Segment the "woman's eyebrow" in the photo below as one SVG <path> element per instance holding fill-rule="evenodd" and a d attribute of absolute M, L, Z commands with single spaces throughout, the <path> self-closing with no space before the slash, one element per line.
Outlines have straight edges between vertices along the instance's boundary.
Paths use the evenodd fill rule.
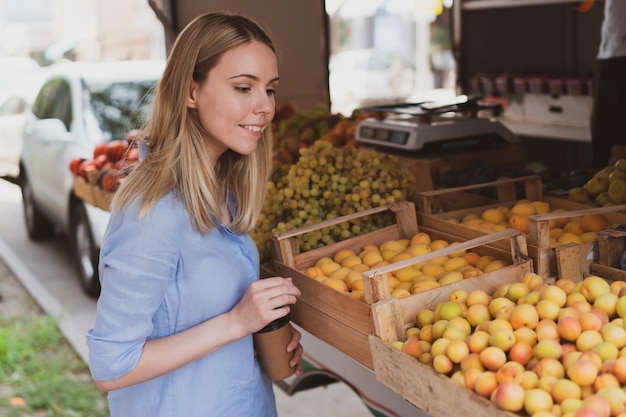
<path fill-rule="evenodd" d="M 245 74 L 239 74 L 231 77 L 228 79 L 233 79 L 241 77 L 249 78 L 255 81 L 260 81 L 259 77 L 256 76 L 251 74 L 247 74 L 243 73 Z M 278 82 L 280 78 L 278 77 L 274 77 L 276 78 L 271 79 L 269 83 L 273 83 Z"/>

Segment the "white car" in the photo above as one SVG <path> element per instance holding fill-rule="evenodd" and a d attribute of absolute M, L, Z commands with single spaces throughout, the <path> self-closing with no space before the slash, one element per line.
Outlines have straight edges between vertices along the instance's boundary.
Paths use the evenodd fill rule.
<path fill-rule="evenodd" d="M 17 94 L 12 94 L 1 100 L 0 107 L 0 175 L 7 176 L 13 178 L 17 177 L 19 171 L 18 166 L 19 156 L 21 148 L 21 138 L 24 122 L 24 114 L 28 105 L 26 98 Z"/>
<path fill-rule="evenodd" d="M 45 68 L 40 67 L 35 61 L 29 58 L 11 57 L 0 58 L 0 174 L 10 180 L 15 180 L 18 175 L 18 164 L 21 147 L 23 125 L 24 125 L 25 112 L 32 102 L 45 74 Z"/>
<path fill-rule="evenodd" d="M 19 179 L 22 193 L 24 217 L 29 237 L 34 240 L 48 238 L 59 232 L 68 236 L 84 291 L 95 298 L 99 295 L 98 260 L 101 241 L 109 217 L 109 213 L 84 202 L 75 195 L 69 163 L 74 157 L 91 158 L 96 145 L 102 142 L 125 138 L 126 133 L 141 123 L 150 103 L 151 90 L 160 77 L 164 68 L 164 61 L 109 61 L 103 62 L 69 62 L 56 65 L 49 69 L 48 75 L 30 109 L 25 112 Z"/>

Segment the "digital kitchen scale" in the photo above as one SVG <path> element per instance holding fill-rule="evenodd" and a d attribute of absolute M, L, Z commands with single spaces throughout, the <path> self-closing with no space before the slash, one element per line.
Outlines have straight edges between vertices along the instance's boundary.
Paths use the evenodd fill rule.
<path fill-rule="evenodd" d="M 357 125 L 355 137 L 357 142 L 383 148 L 408 151 L 435 150 L 446 150 L 484 147 L 507 143 L 519 143 L 519 138 L 504 125 L 492 117 L 477 117 L 478 112 L 490 111 L 495 117 L 501 109 L 500 104 L 484 104 L 461 95 L 455 102 L 447 103 L 428 102 L 416 103 L 405 103 L 367 107 L 362 110 L 380 112 L 384 117 L 369 117 L 363 120 Z"/>

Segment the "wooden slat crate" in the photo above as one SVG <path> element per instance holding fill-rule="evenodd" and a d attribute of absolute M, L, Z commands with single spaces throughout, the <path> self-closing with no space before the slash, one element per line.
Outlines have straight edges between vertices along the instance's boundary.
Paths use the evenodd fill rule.
<path fill-rule="evenodd" d="M 85 179 L 79 176 L 73 176 L 73 181 L 74 191 L 75 195 L 84 201 L 95 206 L 96 206 L 96 202 L 95 197 L 93 194 L 93 188 L 90 184 L 85 181 Z"/>
<path fill-rule="evenodd" d="M 462 415 L 468 416 L 493 417 L 520 417 L 518 415 L 502 410 L 486 398 L 482 397 L 453 381 L 448 377 L 437 373 L 430 367 L 421 363 L 414 358 L 398 350 L 374 335 L 369 335 L 369 342 L 373 358 L 376 378 L 381 382 L 403 397 L 410 403 L 433 417 L 446 417 Z"/>
<path fill-rule="evenodd" d="M 110 203 L 114 193 L 107 192 L 95 185 L 89 183 L 79 176 L 73 176 L 74 193 L 82 200 L 94 206 L 106 211 L 110 211 Z"/>
<path fill-rule="evenodd" d="M 364 279 L 365 302 L 351 297 L 347 294 L 329 287 L 307 276 L 301 272 L 323 257 L 331 257 L 341 249 L 349 248 L 357 252 L 367 244 L 379 245 L 386 241 L 413 237 L 419 230 L 428 233 L 432 239 L 442 238 L 437 232 L 424 228 L 418 229 L 414 204 L 409 202 L 400 202 L 327 221 L 308 227 L 284 233 L 272 238 L 276 252 L 275 268 L 277 275 L 292 277 L 302 294 L 298 301 L 291 309 L 292 321 L 320 339 L 339 349 L 358 362 L 373 370 L 373 364 L 368 339 L 369 335 L 374 333 L 374 324 L 371 313 L 371 304 L 390 297 L 386 274 L 391 270 L 385 267 L 367 271 L 374 274 L 372 279 Z M 396 224 L 379 230 L 307 252 L 300 253 L 296 238 L 299 234 L 341 223 L 349 219 L 381 212 L 389 209 L 396 214 Z M 447 248 L 394 264 L 399 268 L 410 263 L 419 262 L 465 249 L 468 242 L 461 242 L 451 248 Z M 493 254 L 493 250 L 483 245 L 498 239 L 509 239 L 513 236 L 524 236 L 511 230 L 501 235 L 483 236 L 477 246 L 476 252 L 483 254 Z M 501 258 L 513 262 L 512 254 Z M 440 288 L 426 292 L 434 296 Z M 525 254 L 525 238 L 520 253 Z M 486 278 L 492 273 L 480 275 Z"/>
<path fill-rule="evenodd" d="M 425 308 L 433 309 L 439 301 L 456 289 L 452 283 L 441 297 L 434 299 L 425 294 L 417 294 L 410 299 L 392 299 L 382 300 L 372 305 L 372 311 L 376 333 L 369 336 L 375 374 L 378 380 L 399 394 L 409 402 L 434 417 L 446 417 L 458 414 L 461 409 L 467 416 L 513 417 L 518 415 L 500 409 L 487 399 L 460 385 L 447 376 L 438 373 L 432 368 L 393 347 L 392 342 L 406 340 L 406 329 L 413 325 L 417 312 Z M 498 284 L 519 282 L 531 268 L 530 263 L 521 263 L 511 267 L 507 270 L 494 271 L 488 279 L 472 281 L 472 285 L 477 284 L 488 293 L 492 293 Z M 608 264 L 615 264 L 617 258 L 624 250 L 624 234 L 606 232 L 600 241 L 607 245 L 601 248 L 601 259 Z M 595 271 L 592 265 L 592 273 L 609 281 L 625 279 L 622 271 L 608 265 L 603 265 Z M 578 261 L 572 257 L 564 256 L 558 259 L 561 271 L 578 270 Z M 466 287 L 467 291 L 478 287 Z M 565 277 L 559 273 L 558 278 Z"/>
<path fill-rule="evenodd" d="M 472 161 L 478 161 L 486 167 L 522 170 L 525 164 L 525 157 L 523 147 L 513 144 L 508 144 L 502 146 L 484 150 L 476 150 L 458 153 L 452 153 L 448 150 L 440 155 L 430 155 L 399 156 L 399 166 L 408 171 L 413 173 L 416 177 L 416 187 L 417 191 L 426 191 L 439 188 L 442 184 L 441 177 L 449 172 L 462 170 L 468 166 Z"/>
<path fill-rule="evenodd" d="M 489 293 L 493 292 L 499 284 L 520 282 L 525 274 L 532 271 L 532 262 L 527 260 L 497 271 L 452 284 L 441 288 L 436 297 L 424 293 L 401 299 L 392 298 L 380 301 L 372 305 L 372 313 L 375 326 L 375 334 L 368 336 L 376 378 L 406 399 L 410 403 L 434 417 L 447 417 L 462 414 L 470 416 L 501 417 L 512 417 L 517 415 L 502 410 L 486 398 L 481 397 L 470 390 L 460 385 L 447 376 L 438 373 L 432 368 L 393 347 L 392 343 L 396 341 L 405 341 L 405 330 L 414 324 L 417 312 L 426 308 L 433 309 L 437 303 L 446 299 L 452 291 L 462 288 L 467 291 L 482 289 Z M 524 237 L 520 233 L 517 238 L 511 240 L 511 250 L 517 253 L 517 259 L 523 259 Z M 475 240 L 470 242 L 480 243 L 480 240 Z"/>
<path fill-rule="evenodd" d="M 564 213 L 552 213 L 530 216 L 530 231 L 527 237 L 529 255 L 535 262 L 536 272 L 545 279 L 557 276 L 556 250 L 550 247 L 548 222 L 550 220 L 584 215 L 590 213 L 603 213 L 611 223 L 626 223 L 626 205 L 595 208 L 561 198 L 543 195 L 541 176 L 534 175 L 507 179 L 461 187 L 429 191 L 420 193 L 418 218 L 420 223 L 426 227 L 446 233 L 451 239 L 470 239 L 485 235 L 486 233 L 447 221 L 452 218 L 459 219 L 470 213 L 481 214 L 485 209 L 501 206 L 512 207 L 518 199 L 517 190 L 524 188 L 524 197 L 532 201 L 539 200 L 549 203 L 551 209 L 565 209 Z M 578 256 L 581 260 L 580 270 L 588 271 L 594 259 L 588 259 L 593 252 L 595 243 L 589 242 L 574 246 L 578 252 Z M 495 188 L 495 198 L 487 199 L 470 192 L 474 190 L 488 189 Z M 502 252 L 506 252 L 508 248 L 500 242 L 496 242 L 492 245 Z M 435 213 L 433 209 L 434 204 L 446 211 Z"/>
<path fill-rule="evenodd" d="M 611 229 L 607 229 L 599 232 L 599 239 L 597 243 L 598 249 L 598 257 L 597 261 L 592 261 L 586 258 L 582 259 L 578 244 L 570 244 L 555 248 L 555 260 L 559 277 L 566 277 L 577 282 L 582 280 L 586 276 L 593 274 L 603 277 L 608 280 L 615 281 L 617 280 L 626 281 L 626 272 L 620 268 L 620 260 L 625 248 L 626 233 Z"/>

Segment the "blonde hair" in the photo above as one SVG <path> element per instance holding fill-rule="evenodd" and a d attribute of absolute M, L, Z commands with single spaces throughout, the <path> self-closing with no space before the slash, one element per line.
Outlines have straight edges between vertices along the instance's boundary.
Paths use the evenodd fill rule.
<path fill-rule="evenodd" d="M 114 208 L 126 208 L 139 198 L 139 217 L 144 217 L 160 199 L 173 190 L 178 198 L 186 205 L 193 228 L 201 232 L 206 232 L 217 227 L 227 195 L 234 198 L 237 206 L 230 226 L 233 231 L 239 233 L 249 232 L 255 225 L 264 200 L 272 164 L 272 136 L 270 126 L 265 129 L 254 152 L 247 156 L 228 150 L 220 157 L 215 166 L 210 163 L 203 141 L 204 130 L 201 125 L 196 111 L 187 107 L 187 100 L 192 80 L 201 84 L 224 53 L 237 46 L 254 41 L 260 41 L 275 51 L 275 47 L 268 36 L 256 23 L 240 15 L 221 13 L 209 13 L 197 17 L 180 33 L 171 50 L 163 76 L 155 87 L 154 101 L 151 116 L 144 129 L 149 141 L 148 151 L 143 161 L 130 173 L 116 193 L 113 203 Z"/>

